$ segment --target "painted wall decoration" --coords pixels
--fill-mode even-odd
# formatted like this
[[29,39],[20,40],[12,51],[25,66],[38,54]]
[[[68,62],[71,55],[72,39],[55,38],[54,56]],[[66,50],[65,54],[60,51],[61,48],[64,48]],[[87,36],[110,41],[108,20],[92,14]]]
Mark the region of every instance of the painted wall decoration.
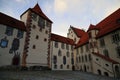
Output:
[[8,44],[8,41],[6,36],[5,38],[1,39],[0,45],[2,48],[6,48]]
[[9,52],[9,53],[13,53],[14,51],[14,53],[19,49],[20,43],[19,39],[15,38],[14,39],[12,43],[12,46]]

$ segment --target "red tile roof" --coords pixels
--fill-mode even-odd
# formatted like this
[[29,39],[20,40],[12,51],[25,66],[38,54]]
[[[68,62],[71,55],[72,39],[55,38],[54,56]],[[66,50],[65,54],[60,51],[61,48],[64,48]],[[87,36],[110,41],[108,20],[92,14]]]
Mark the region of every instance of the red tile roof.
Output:
[[26,26],[25,28],[24,22],[20,21],[9,16],[0,12],[0,24],[2,24],[12,27],[22,30],[26,31]]
[[114,60],[101,54],[97,53],[91,53],[97,56],[103,58],[101,59],[105,59],[105,60],[114,64],[118,64],[119,63]]
[[119,9],[107,17],[95,26],[98,27],[100,30],[97,36],[97,38],[101,37],[109,33],[118,29],[120,29],[120,22],[117,22],[118,18],[120,21],[120,7]]
[[99,30],[99,28],[94,25],[90,24],[89,28],[87,32],[91,30]]
[[78,37],[81,37],[85,32],[85,31],[71,26],[72,29]]
[[72,45],[74,45],[74,41],[73,40],[59,35],[55,34],[52,33],[51,36],[51,40],[54,41],[60,42]]
[[32,8],[30,8],[24,12],[21,16],[29,10],[30,10],[42,17],[52,23],[52,22],[43,12],[38,4],[38,3]]
[[85,32],[80,39],[75,48],[77,48],[83,45],[88,43],[89,39],[88,34],[89,33]]

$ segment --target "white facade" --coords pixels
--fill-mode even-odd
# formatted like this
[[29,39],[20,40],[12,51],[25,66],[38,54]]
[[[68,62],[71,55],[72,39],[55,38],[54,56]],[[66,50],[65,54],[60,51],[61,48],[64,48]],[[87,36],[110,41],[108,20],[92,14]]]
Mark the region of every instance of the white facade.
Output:
[[[15,28],[14,29],[13,26],[9,26],[1,24],[0,25],[0,41],[1,39],[0,44],[0,66],[12,66],[13,64],[12,65],[13,61],[13,57],[16,55],[17,57],[17,54],[20,58],[20,61],[18,65],[21,65],[22,61],[22,55],[23,51],[24,47],[23,49],[25,38],[26,32],[22,31],[24,32],[23,37],[24,38],[19,39],[19,49],[14,52],[11,53],[10,50],[12,47],[13,41],[16,37],[18,40],[17,36],[18,32],[19,29]],[[9,35],[5,34],[7,27],[12,27],[13,29],[13,31],[12,35],[8,36]],[[3,48],[2,45],[2,39],[4,39],[8,41],[7,46]]]

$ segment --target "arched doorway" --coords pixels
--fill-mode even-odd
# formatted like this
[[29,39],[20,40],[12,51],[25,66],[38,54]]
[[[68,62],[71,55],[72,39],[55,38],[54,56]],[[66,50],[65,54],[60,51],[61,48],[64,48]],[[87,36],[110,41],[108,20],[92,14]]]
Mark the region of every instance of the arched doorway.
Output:
[[115,69],[116,77],[120,77],[120,71],[118,66],[116,64]]
[[84,71],[86,72],[87,71],[86,66],[85,64],[84,66]]
[[97,69],[99,70],[97,70],[99,75],[101,75],[101,70]]
[[104,72],[105,77],[106,76],[108,76],[110,75],[106,72]]

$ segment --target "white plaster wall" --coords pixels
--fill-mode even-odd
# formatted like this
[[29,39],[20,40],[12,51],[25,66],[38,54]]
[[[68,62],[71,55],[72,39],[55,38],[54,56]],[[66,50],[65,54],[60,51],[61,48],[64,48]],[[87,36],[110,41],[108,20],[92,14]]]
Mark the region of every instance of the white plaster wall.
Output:
[[[98,69],[101,70],[101,74],[104,75],[104,72],[107,72],[108,73],[110,77],[114,77],[114,71],[113,73],[112,63],[109,62],[97,56],[93,55],[93,64],[94,68],[93,69],[93,73],[98,74],[98,70],[97,72]],[[97,57],[98,61],[96,59]],[[108,64],[108,66],[105,65]]]
[[[107,49],[109,54],[109,57],[114,60],[118,62],[120,62],[120,57],[117,56],[116,47],[119,46],[120,46],[120,41],[116,44],[112,42],[112,33],[111,33],[107,35],[98,39],[97,42],[98,40],[99,53],[104,55],[103,52],[104,49]],[[100,46],[100,39],[103,38],[105,42],[105,46],[103,47]],[[115,31],[119,33],[120,36],[120,30]]]
[[23,13],[25,14],[21,16],[21,22],[22,20],[25,24],[26,26],[27,18],[29,11],[25,12],[27,13]]
[[[55,48],[54,45],[55,41],[52,41],[52,46],[53,44],[52,49],[52,53],[51,51],[52,57],[51,59],[52,63],[51,61],[52,66],[52,70],[67,70],[72,70],[71,57],[72,50],[71,49],[71,45],[69,45],[69,50],[66,49],[66,45],[65,43],[64,46],[65,48],[63,50],[61,47],[61,42],[58,42],[58,48]],[[56,66],[57,64],[57,69],[54,69],[53,57],[54,55],[57,56],[57,63]],[[66,56],[66,63],[64,66],[63,61],[63,56],[65,56]],[[58,56],[58,52],[60,48],[62,55],[62,56]],[[69,57],[67,57],[66,54],[68,50],[69,54]],[[60,67],[60,66],[62,63],[63,67],[62,69]],[[69,65],[69,69],[67,69],[67,65]]]
[[[89,53],[90,55],[89,48],[87,52],[86,48],[86,45],[89,45],[87,44],[83,45],[82,48],[83,46],[83,52],[81,54],[81,48],[82,47],[76,48],[79,50],[79,54],[76,53],[76,57],[79,58],[80,57],[81,58],[81,62],[80,63],[78,59],[78,63],[76,63],[77,68],[75,69],[77,70],[81,70],[81,68],[84,72],[84,64],[86,66],[86,70],[87,72],[91,72],[91,61],[89,61]],[[85,58],[85,54],[87,57],[87,63],[85,59]],[[84,62],[82,62],[82,55],[84,58]],[[89,68],[88,69],[88,67],[89,67]]]
[[[50,33],[49,32],[50,28],[49,30],[50,27],[45,26],[45,29],[42,29],[42,31],[39,31],[40,28],[39,27],[37,22],[38,22],[38,20],[36,21],[32,20],[31,30],[30,32],[31,32],[30,36],[30,40],[29,44],[30,42],[28,50],[27,62],[27,66],[47,66],[47,62],[48,52],[48,45],[49,35]],[[36,35],[40,36],[39,37],[39,39],[36,39]],[[32,28],[33,26],[34,25],[37,27],[34,29]],[[37,48],[33,49],[33,45],[37,46],[35,47]],[[45,33],[46,29],[48,32],[48,34]],[[45,42],[44,40],[46,37],[47,41]],[[36,17],[38,18],[38,16]]]
[[[5,48],[1,48],[0,46],[0,66],[2,66],[11,65],[12,63],[12,59],[14,55],[14,53],[10,54],[9,51],[12,45],[12,43],[15,37],[16,38],[17,37],[17,33],[18,29],[14,28],[13,33],[13,35],[11,36],[7,36],[5,33],[6,29],[6,25],[4,25],[0,24],[0,40],[4,38],[6,35],[8,42],[8,46]],[[22,56],[24,47],[25,37],[26,32],[24,32],[23,38],[19,39],[20,41],[20,42],[19,50],[16,51],[20,53],[20,65],[22,61]]]

